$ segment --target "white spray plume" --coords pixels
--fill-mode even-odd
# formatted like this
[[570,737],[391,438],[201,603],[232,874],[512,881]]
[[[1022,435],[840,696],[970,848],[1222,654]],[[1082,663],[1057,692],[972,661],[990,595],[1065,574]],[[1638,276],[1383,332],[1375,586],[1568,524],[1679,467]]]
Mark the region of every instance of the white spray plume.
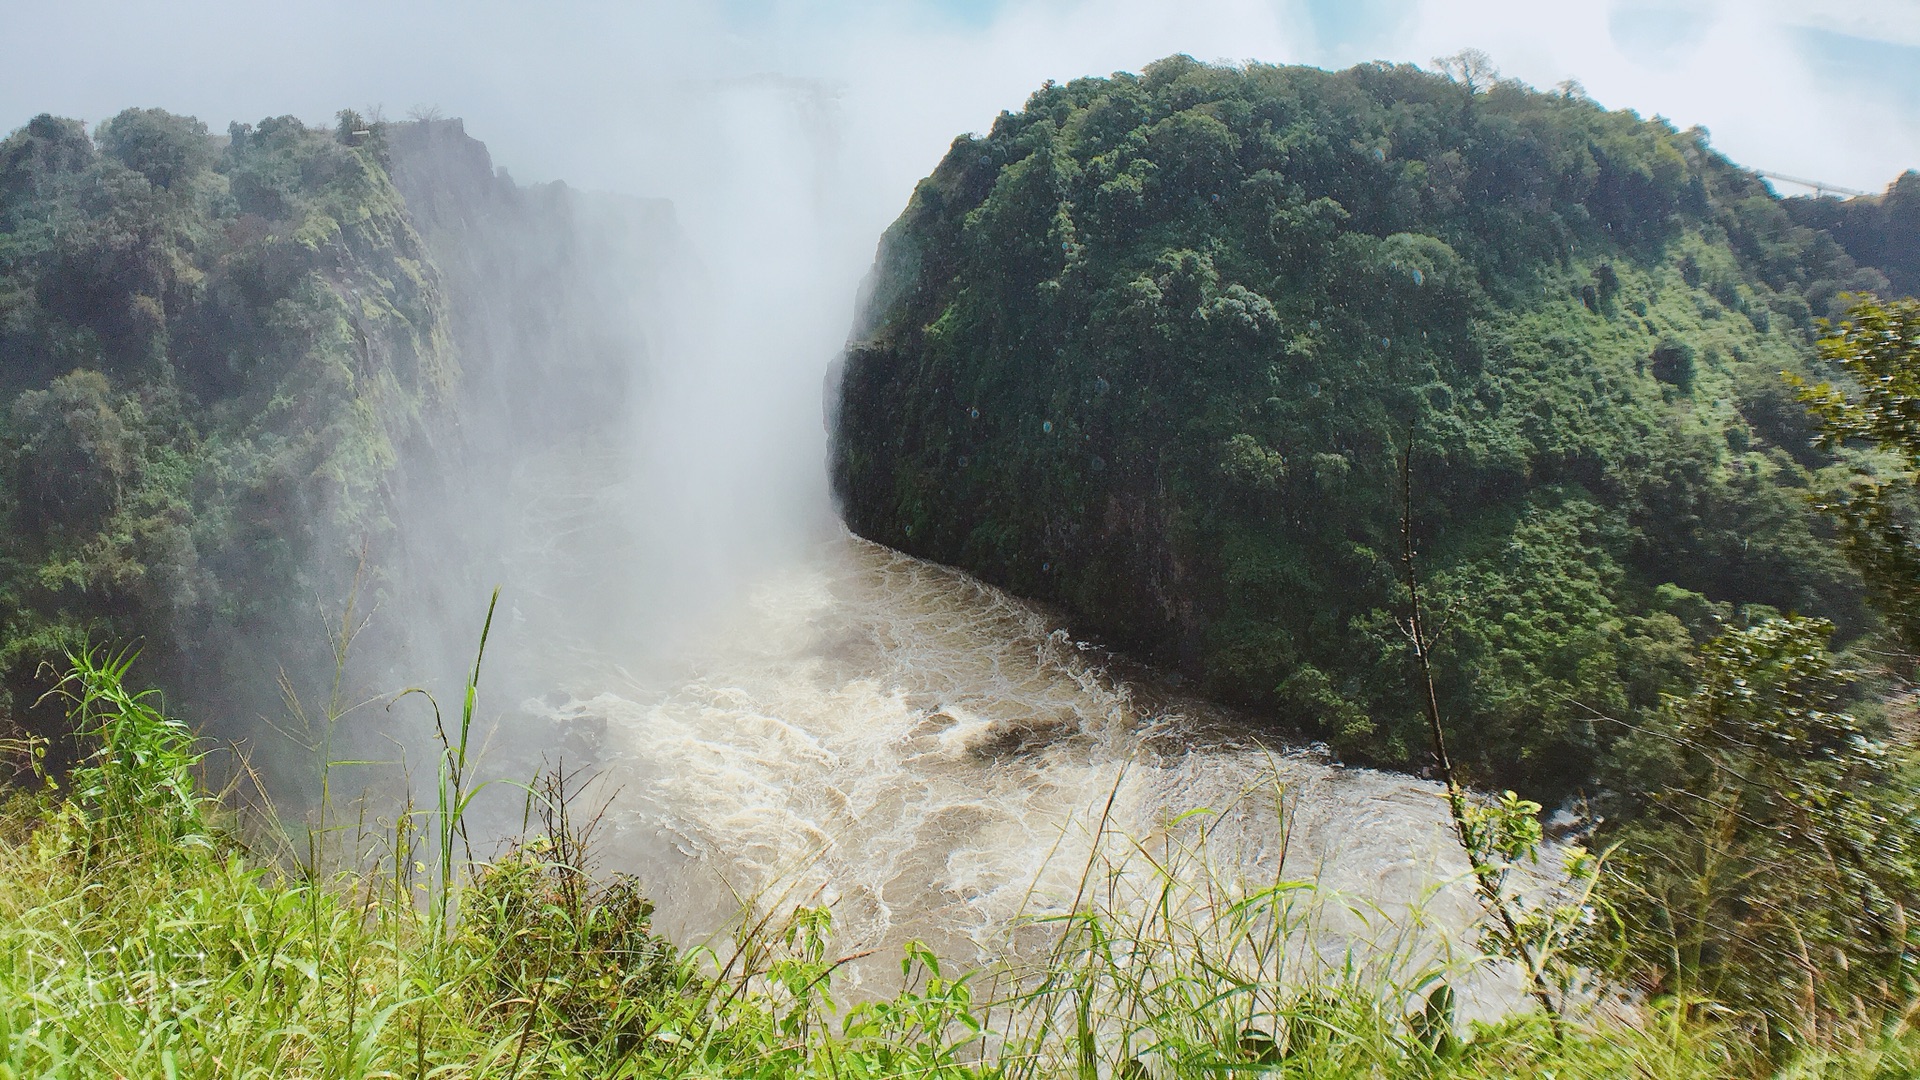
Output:
[[822,370],[842,344],[876,238],[959,132],[983,130],[1043,82],[1134,69],[1178,51],[1208,60],[1346,64],[1376,58],[1422,63],[1469,46],[1484,49],[1507,74],[1542,87],[1577,78],[1599,102],[1711,128],[1716,145],[1743,164],[1874,190],[1920,159],[1920,104],[1833,79],[1809,53],[1809,35],[1872,35],[1883,49],[1920,48],[1917,7],[1852,0],[1645,0],[1549,5],[1511,0],[1023,0],[1000,3],[745,0],[718,4],[342,2],[294,7],[222,0],[182,7],[82,1],[9,5],[9,77],[0,84],[0,114],[13,126],[44,110],[96,121],[129,105],[158,105],[221,124],[287,112],[320,122],[342,106],[381,102],[394,118],[421,103],[458,117],[520,181],[563,179],[577,188],[670,198],[687,239],[676,318],[660,328],[637,397],[632,549],[619,553],[656,586],[642,592],[657,604],[711,594],[830,526],[820,406]]

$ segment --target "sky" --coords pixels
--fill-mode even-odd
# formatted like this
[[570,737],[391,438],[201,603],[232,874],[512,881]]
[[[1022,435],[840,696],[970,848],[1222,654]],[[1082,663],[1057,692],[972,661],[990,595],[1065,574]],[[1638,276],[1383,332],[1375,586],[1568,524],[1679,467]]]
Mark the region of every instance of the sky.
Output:
[[737,166],[700,134],[743,98],[784,97],[823,155],[819,168],[845,171],[876,222],[890,218],[956,133],[983,129],[1043,81],[1129,70],[1178,51],[1206,60],[1298,62],[1334,67],[1375,59],[1423,63],[1470,46],[1486,50],[1504,73],[1545,88],[1573,77],[1599,102],[1708,128],[1720,150],[1753,167],[1874,191],[1920,160],[1920,0],[1071,0],[718,0],[672,3],[343,0],[329,4],[2,0],[11,49],[0,87],[0,125],[10,130],[43,110],[95,121],[134,103],[196,114],[213,126],[288,112],[318,122],[344,106],[380,105],[394,118],[425,105],[462,118],[517,177],[698,201],[715,173]]

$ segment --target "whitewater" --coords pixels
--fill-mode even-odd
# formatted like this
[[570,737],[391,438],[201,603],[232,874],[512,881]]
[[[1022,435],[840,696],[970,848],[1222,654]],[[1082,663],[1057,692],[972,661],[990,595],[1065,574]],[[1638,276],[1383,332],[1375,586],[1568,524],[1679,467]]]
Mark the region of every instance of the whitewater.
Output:
[[1436,782],[1338,764],[1322,748],[1261,737],[1243,718],[1198,699],[1169,679],[1073,637],[1057,615],[955,571],[844,534],[823,540],[746,591],[668,651],[635,665],[579,646],[563,649],[573,673],[519,706],[518,730],[593,777],[580,798],[599,813],[597,870],[635,875],[658,906],[657,924],[682,944],[719,941],[740,927],[808,905],[830,907],[851,990],[882,993],[896,983],[901,946],[918,939],[952,962],[1014,970],[1044,954],[1066,912],[1092,908],[1129,917],[1162,902],[1213,915],[1239,899],[1284,882],[1301,894],[1283,928],[1298,977],[1374,964],[1411,976],[1444,968],[1463,990],[1470,1015],[1495,1013],[1518,1001],[1516,979],[1472,947],[1481,915]]

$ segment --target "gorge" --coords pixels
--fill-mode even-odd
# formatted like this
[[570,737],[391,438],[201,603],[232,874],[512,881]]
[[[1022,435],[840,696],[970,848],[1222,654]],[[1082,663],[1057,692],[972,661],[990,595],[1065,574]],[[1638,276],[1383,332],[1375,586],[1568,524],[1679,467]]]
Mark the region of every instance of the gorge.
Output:
[[[789,166],[808,131],[744,106],[735,117],[738,188],[693,222],[669,201],[516,182],[458,120],[340,112],[330,127],[277,116],[215,134],[193,117],[133,108],[95,126],[43,114],[0,142],[0,713],[59,786],[112,758],[57,682],[69,657],[108,640],[144,646],[135,676],[202,737],[198,783],[255,782],[254,805],[228,791],[208,832],[317,896],[395,888],[435,964],[467,924],[446,914],[459,878],[478,897],[572,834],[538,830],[541,776],[571,784],[592,857],[561,872],[645,894],[636,925],[681,949],[690,986],[772,959],[724,996],[767,1011],[713,1030],[744,1030],[824,987],[875,1009],[933,991],[922,954],[975,973],[989,1010],[1057,977],[1063,942],[1158,920],[1252,971],[1246,1016],[1194,1038],[1195,1057],[1132,1049],[1119,1011],[1048,1047],[1090,1076],[1275,1063],[1292,1015],[1326,1007],[1318,986],[1384,986],[1372,1005],[1415,1070],[1508,1023],[1548,992],[1571,1014],[1626,985],[1631,1020],[1698,990],[1619,940],[1681,931],[1633,921],[1658,878],[1630,860],[1693,836],[1667,813],[1706,732],[1766,762],[1810,765],[1770,828],[1789,852],[1739,880],[1834,892],[1808,865],[1860,884],[1856,903],[1777,926],[1748,892],[1719,903],[1760,926],[1735,944],[1798,973],[1828,944],[1839,958],[1813,1017],[1890,1009],[1909,978],[1907,728],[1887,625],[1820,502],[1861,477],[1907,477],[1882,444],[1824,436],[1786,376],[1845,381],[1826,323],[1911,294],[1917,174],[1855,200],[1784,199],[1694,131],[1458,65],[1227,66],[1176,55],[1115,76],[1045,84],[983,134],[960,135],[884,236],[858,299],[815,263],[830,248],[821,179]],[[1767,967],[1751,988],[1711,986],[1775,1054],[1803,1036],[1775,1014],[1802,985]],[[426,990],[393,1002],[479,1001],[477,1031],[524,1005],[523,1054],[541,1000],[482,961],[490,989]],[[1404,544],[1416,549],[1434,623],[1432,709],[1407,647]],[[675,1054],[681,1030],[614,1011],[590,1052]],[[1621,889],[1598,900],[1584,843],[1626,837]],[[1428,725],[1446,725],[1475,815],[1450,806]],[[1508,903],[1571,961],[1499,946]],[[1715,798],[1752,818],[1746,775],[1707,754]],[[847,1031],[802,1006],[782,1047]],[[1094,993],[1075,983],[1045,1023]],[[715,93],[791,93],[772,80]],[[969,1054],[1018,1044],[1009,1028]]]

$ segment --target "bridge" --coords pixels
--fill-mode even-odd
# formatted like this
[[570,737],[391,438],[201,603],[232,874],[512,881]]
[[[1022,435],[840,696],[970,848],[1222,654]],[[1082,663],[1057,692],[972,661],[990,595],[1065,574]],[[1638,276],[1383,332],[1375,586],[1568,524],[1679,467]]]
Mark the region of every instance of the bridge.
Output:
[[1769,180],[1788,183],[1811,189],[1816,197],[1835,195],[1850,197],[1863,197],[1874,193],[1849,188],[1814,180],[1797,177],[1764,170],[1755,170],[1758,175]]

